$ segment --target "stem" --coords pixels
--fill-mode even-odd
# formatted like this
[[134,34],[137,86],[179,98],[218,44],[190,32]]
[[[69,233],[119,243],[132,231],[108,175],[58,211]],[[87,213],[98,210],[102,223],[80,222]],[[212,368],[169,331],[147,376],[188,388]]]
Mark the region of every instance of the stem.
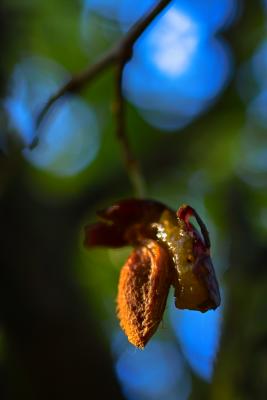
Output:
[[121,146],[125,167],[128,173],[130,181],[131,181],[136,195],[138,197],[144,197],[145,191],[145,185],[144,180],[141,173],[140,166],[132,151],[126,131],[126,121],[125,104],[123,96],[122,85],[123,72],[125,61],[121,60],[122,61],[118,64],[117,75],[115,81],[115,97],[114,112],[116,123],[116,130],[117,138]]

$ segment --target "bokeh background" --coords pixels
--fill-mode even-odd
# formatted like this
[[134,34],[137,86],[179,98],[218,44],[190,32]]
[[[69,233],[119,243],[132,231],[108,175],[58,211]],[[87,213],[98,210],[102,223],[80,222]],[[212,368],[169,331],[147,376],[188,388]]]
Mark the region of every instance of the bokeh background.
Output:
[[142,166],[147,183],[147,197],[162,201],[175,209],[185,201],[195,207],[207,224],[211,235],[213,260],[220,283],[223,300],[220,309],[205,314],[175,309],[171,292],[162,324],[144,351],[133,348],[119,328],[115,310],[116,289],[119,272],[130,250],[85,250],[82,245],[84,224],[95,219],[95,211],[133,193],[123,166],[112,113],[114,81],[112,69],[104,73],[78,95],[68,97],[58,102],[38,129],[40,143],[33,151],[27,149],[35,134],[35,119],[43,104],[73,73],[83,69],[126,33],[130,26],[155,4],[155,0],[57,0],[35,1],[2,0],[0,7],[1,62],[0,67],[0,222],[1,230],[0,301],[0,400],[62,399],[197,400],[261,400],[267,397],[267,114],[267,2],[259,0],[175,0],[151,25],[135,45],[133,57],[124,70],[124,94],[127,101],[127,121],[129,138]]

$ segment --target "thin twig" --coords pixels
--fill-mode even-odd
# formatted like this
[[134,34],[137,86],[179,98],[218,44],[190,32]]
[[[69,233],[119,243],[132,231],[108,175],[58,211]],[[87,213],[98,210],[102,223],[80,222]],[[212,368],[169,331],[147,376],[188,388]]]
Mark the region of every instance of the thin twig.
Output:
[[44,117],[48,111],[51,107],[56,101],[67,93],[72,93],[77,92],[82,89],[85,84],[89,84],[93,79],[103,71],[113,64],[117,60],[116,54],[114,50],[113,50],[106,53],[97,61],[93,65],[88,67],[88,68],[76,75],[75,75],[50,98],[45,105],[38,116],[37,121],[37,127],[39,127]]
[[116,95],[114,110],[116,120],[117,132],[117,138],[121,145],[125,166],[137,197],[144,197],[145,191],[145,182],[141,172],[139,163],[135,157],[131,148],[128,137],[126,133],[126,124],[125,105],[122,88],[123,72],[125,65],[132,56],[133,47],[135,43],[141,35],[150,24],[158,15],[172,0],[165,0],[160,2],[159,2],[151,12],[139,20],[122,40],[119,44],[118,49],[118,57],[117,74],[115,82],[115,97]]
[[128,49],[132,48],[135,43],[151,23],[173,0],[161,0],[157,5],[135,23],[128,32],[126,36],[122,39],[120,45],[121,49]]
[[124,38],[114,47],[106,53],[95,63],[80,73],[74,76],[49,99],[41,111],[37,119],[37,127],[39,126],[47,112],[56,101],[67,93],[79,92],[85,85],[89,84],[94,78],[110,66],[123,59],[126,61],[131,57],[132,49],[135,43],[141,35],[160,12],[170,4],[172,0],[161,0],[151,11],[137,22],[128,32]]
[[121,146],[125,166],[129,176],[130,181],[131,181],[137,197],[144,197],[145,191],[145,185],[143,177],[140,170],[140,166],[137,160],[134,156],[129,142],[129,139],[126,133],[126,121],[125,104],[123,96],[122,85],[123,72],[125,61],[122,59],[120,63],[118,63],[116,79],[115,80],[115,93],[114,114],[116,121],[116,131],[118,140]]
[[[133,46],[142,34],[155,18],[170,4],[172,0],[161,0],[155,7],[142,18],[136,22],[121,41],[105,54],[95,63],[80,73],[74,76],[50,98],[41,111],[36,122],[36,127],[39,127],[43,119],[55,102],[66,94],[77,92],[90,83],[93,79],[110,66],[117,64],[116,89],[116,97],[114,113],[116,118],[117,132],[117,137],[121,145],[124,158],[125,165],[137,196],[141,198],[144,194],[144,183],[138,162],[133,155],[128,138],[126,134],[125,121],[125,107],[122,89],[122,78],[125,65],[132,56]],[[34,139],[31,148],[34,148],[38,143],[38,137]]]

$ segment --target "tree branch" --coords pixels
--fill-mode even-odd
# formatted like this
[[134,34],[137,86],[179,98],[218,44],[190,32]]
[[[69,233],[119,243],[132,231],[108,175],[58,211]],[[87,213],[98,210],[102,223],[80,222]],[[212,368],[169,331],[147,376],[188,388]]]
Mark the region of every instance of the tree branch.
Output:
[[161,0],[150,12],[133,25],[124,38],[114,47],[105,54],[95,63],[83,71],[76,75],[75,75],[49,99],[41,111],[37,119],[37,128],[51,107],[56,101],[67,93],[73,93],[78,91],[88,84],[97,76],[106,69],[117,62],[121,62],[123,59],[123,67],[131,57],[134,44],[154,19],[170,4],[172,0]]
[[132,49],[132,48],[135,43],[147,28],[160,13],[174,0],[162,0],[158,2],[158,3],[154,8],[134,24],[128,32],[126,36],[122,39],[119,45],[123,53],[123,49]]
[[[127,62],[131,59],[134,45],[141,35],[156,17],[170,4],[172,0],[161,0],[155,7],[142,18],[134,24],[125,36],[110,50],[106,53],[96,62],[80,73],[74,76],[49,99],[41,111],[36,122],[36,127],[39,127],[43,119],[55,102],[67,93],[73,93],[81,90],[84,86],[89,84],[93,79],[110,66],[117,64],[117,75],[115,81],[115,92],[116,98],[115,100],[114,111],[116,122],[118,140],[121,145],[125,166],[137,196],[141,198],[144,194],[144,181],[141,173],[139,164],[133,155],[129,141],[126,134],[125,109],[122,86],[123,71]],[[36,137],[30,147],[33,148],[38,144],[38,137]]]
[[89,84],[94,78],[110,66],[117,60],[116,53],[112,50],[103,55],[100,59],[83,71],[75,75],[50,98],[45,105],[38,116],[37,121],[37,128],[39,127],[43,119],[51,107],[57,100],[63,96],[68,93],[72,93],[77,92],[82,89],[85,84]]

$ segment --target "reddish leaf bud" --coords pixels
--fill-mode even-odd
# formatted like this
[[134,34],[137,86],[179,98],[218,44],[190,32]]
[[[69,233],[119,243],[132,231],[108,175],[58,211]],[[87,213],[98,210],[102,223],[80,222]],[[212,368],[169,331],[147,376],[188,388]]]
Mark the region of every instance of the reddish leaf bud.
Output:
[[[134,246],[135,248],[122,269],[119,283],[118,302],[118,316],[122,327],[131,343],[138,347],[143,348],[156,329],[162,318],[170,284],[175,288],[175,303],[177,308],[204,311],[217,308],[220,304],[220,297],[219,288],[210,256],[210,242],[208,232],[202,220],[193,208],[187,205],[180,207],[177,214],[161,203],[149,200],[128,199],[117,203],[105,210],[98,213],[103,221],[85,227],[85,238],[84,242],[86,246],[97,246],[120,247],[129,244]],[[201,235],[190,221],[191,215],[195,218],[201,230]]]

